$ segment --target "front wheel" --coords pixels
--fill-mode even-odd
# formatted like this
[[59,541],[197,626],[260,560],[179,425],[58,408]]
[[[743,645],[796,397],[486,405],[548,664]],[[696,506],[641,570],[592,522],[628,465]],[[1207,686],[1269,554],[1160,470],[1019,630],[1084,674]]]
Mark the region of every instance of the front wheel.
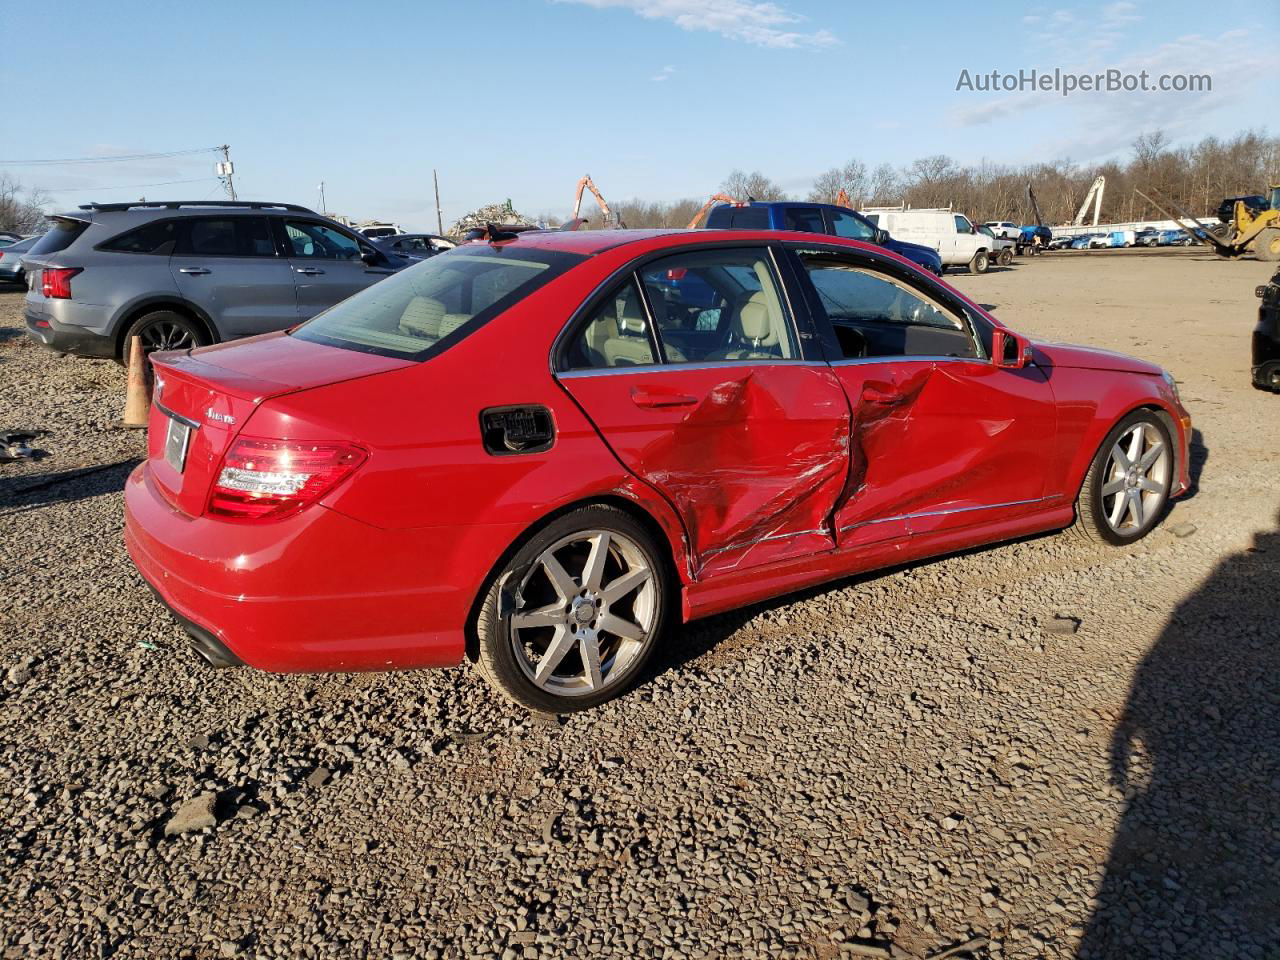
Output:
[[984,250],[980,250],[975,253],[969,264],[970,273],[981,274],[987,271],[989,263],[988,253]]
[[674,591],[655,540],[634,518],[615,508],[601,505],[582,508],[555,520],[528,540],[507,563],[491,585],[477,619],[479,670],[499,691],[521,706],[541,712],[564,713],[590,708],[618,695],[634,680],[662,636]]
[[1260,232],[1255,241],[1254,245],[1255,255],[1258,260],[1265,261],[1273,261],[1280,260],[1280,228],[1267,228]]
[[1139,410],[1126,417],[1110,431],[1093,460],[1078,496],[1075,530],[1086,539],[1124,545],[1132,543],[1147,535],[1161,519],[1172,488],[1174,473],[1173,445],[1169,431],[1159,416],[1148,410]]

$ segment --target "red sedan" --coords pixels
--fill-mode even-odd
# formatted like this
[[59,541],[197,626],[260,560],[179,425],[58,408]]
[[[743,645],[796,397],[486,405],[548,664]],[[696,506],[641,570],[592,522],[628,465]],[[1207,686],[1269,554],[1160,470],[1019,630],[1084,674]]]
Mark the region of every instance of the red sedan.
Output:
[[1072,525],[1088,536],[1123,546],[1147,534],[1188,484],[1189,419],[1169,374],[1146,362],[1090,348],[1029,343],[952,288],[883,249],[827,236],[747,231],[533,233],[465,245],[385,280],[289,332],[156,357],[157,393],[151,416],[149,458],[127,481],[126,541],[140,573],[183,622],[206,661],[278,671],[337,671],[450,666],[470,658],[507,696],[533,709],[567,712],[600,703],[627,688],[672,620],[687,621],[863,571]]

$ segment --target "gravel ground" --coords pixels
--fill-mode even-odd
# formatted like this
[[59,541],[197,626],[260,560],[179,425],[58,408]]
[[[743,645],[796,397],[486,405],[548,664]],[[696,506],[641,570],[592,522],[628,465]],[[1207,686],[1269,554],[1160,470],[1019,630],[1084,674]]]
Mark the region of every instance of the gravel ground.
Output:
[[1193,251],[1146,257],[1046,257],[955,282],[1025,333],[1116,348],[1160,361],[1176,372],[1197,425],[1198,492],[1133,550],[1104,549],[1049,535],[835,585],[680,630],[643,685],[620,701],[561,721],[532,718],[504,704],[469,671],[286,677],[202,668],[131,568],[121,544],[121,481],[145,450],[143,435],[107,429],[120,412],[124,375],[112,364],[54,357],[21,334],[19,293],[0,293],[0,427],[42,426],[45,460],[0,469],[0,957],[933,957],[962,944],[973,957],[1275,957],[1280,937],[1280,532],[1280,399],[1249,388],[1247,341],[1266,264],[1217,262]]

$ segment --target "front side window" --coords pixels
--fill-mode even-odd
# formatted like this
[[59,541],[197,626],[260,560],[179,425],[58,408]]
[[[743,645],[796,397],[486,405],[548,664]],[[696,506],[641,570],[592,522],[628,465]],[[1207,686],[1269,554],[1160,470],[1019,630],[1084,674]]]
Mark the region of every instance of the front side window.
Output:
[[640,366],[656,363],[644,305],[633,277],[596,308],[587,322],[570,343],[565,364],[568,370]]
[[832,211],[830,215],[832,224],[832,233],[837,236],[858,240],[874,242],[876,228],[863,220],[850,214],[838,211]]
[[666,360],[671,363],[689,363],[796,359],[800,354],[766,250],[759,248],[684,252],[646,264],[639,271]]
[[890,357],[929,356],[975,357],[979,355],[967,326],[962,320],[918,291],[884,274],[843,260],[815,255],[805,255],[801,258],[846,359]]
[[302,339],[377,354],[420,361],[459,340],[585,258],[577,255],[557,252],[476,246],[465,247],[425,260],[360,291],[294,330],[294,335]]
[[109,251],[169,256],[174,252],[178,234],[178,220],[160,220],[149,223],[126,232],[101,244],[100,249]]
[[954,215],[954,221],[957,234],[970,234],[974,232],[974,229],[966,217],[959,215]]
[[285,227],[291,258],[342,260],[358,260],[361,256],[360,244],[353,238],[324,224],[302,220],[285,220]]

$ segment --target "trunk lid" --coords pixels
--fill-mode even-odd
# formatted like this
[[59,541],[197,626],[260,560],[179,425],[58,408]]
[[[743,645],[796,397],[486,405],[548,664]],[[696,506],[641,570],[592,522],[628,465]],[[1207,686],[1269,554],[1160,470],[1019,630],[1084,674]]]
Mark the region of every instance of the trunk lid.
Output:
[[159,491],[175,508],[192,517],[203,513],[226,451],[256,408],[269,399],[347,380],[373,375],[411,365],[410,361],[367,354],[301,341],[281,333],[187,352],[156,353],[151,356],[156,382],[148,433],[148,458],[151,475]]

